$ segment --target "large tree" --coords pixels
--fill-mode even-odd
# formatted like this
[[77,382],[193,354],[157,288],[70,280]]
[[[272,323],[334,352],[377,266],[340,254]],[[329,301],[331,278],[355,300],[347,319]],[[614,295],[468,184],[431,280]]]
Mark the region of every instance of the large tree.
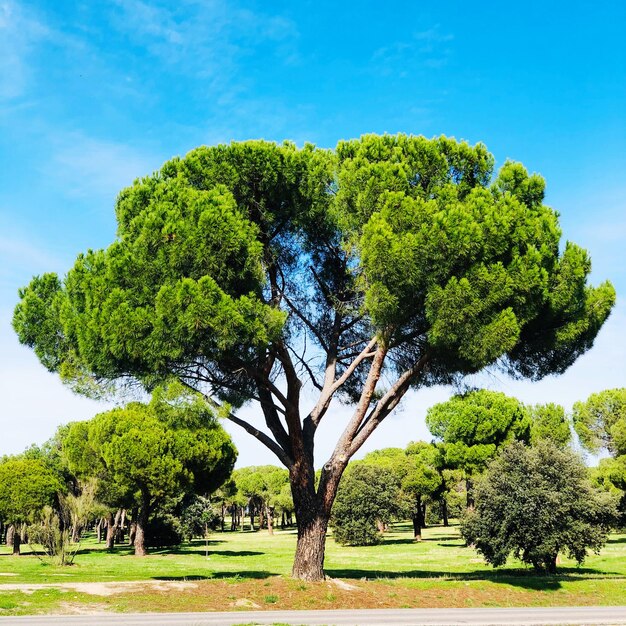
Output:
[[[298,526],[298,539],[293,576],[313,580],[323,579],[325,532],[339,480],[349,460],[410,389],[446,382],[496,364],[513,374],[535,379],[563,371],[588,349],[614,304],[614,290],[608,282],[596,288],[586,285],[591,263],[586,252],[570,242],[561,249],[557,212],[543,204],[544,180],[509,162],[493,177],[493,158],[481,143],[473,146],[447,138],[366,135],[359,140],[341,141],[334,151],[257,141],[199,148],[122,191],[117,201],[118,238],[105,250],[82,253],[65,278],[44,274],[22,289],[13,324],[22,342],[33,347],[43,364],[85,392],[100,384],[134,379],[148,388],[171,376],[202,392],[210,403],[273,451],[289,471]],[[314,468],[314,435],[337,395],[355,407],[317,483]],[[245,402],[256,402],[264,425],[243,420],[236,410]],[[318,392],[310,407],[302,388],[307,385]]]

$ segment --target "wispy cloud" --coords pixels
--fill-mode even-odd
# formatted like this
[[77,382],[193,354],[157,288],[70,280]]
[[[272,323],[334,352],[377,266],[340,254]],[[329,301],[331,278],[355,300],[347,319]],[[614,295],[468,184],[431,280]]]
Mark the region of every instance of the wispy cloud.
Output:
[[44,173],[55,181],[56,185],[63,187],[68,195],[79,197],[92,196],[108,196],[112,198],[124,187],[132,183],[134,179],[149,174],[161,165],[160,157],[143,152],[125,144],[91,137],[79,132],[70,132],[62,135],[58,135],[52,139],[53,151],[52,157]]
[[441,32],[439,25],[427,30],[414,33],[411,39],[407,41],[399,41],[378,49],[373,53],[371,61],[373,67],[377,72],[387,75],[395,75],[402,78],[410,76],[418,69],[438,69],[446,65],[452,52],[451,43],[455,37],[451,34]]
[[219,80],[227,78],[239,60],[253,53],[255,48],[265,45],[273,46],[275,55],[282,63],[292,63],[297,57],[296,43],[298,32],[295,23],[286,17],[242,8],[231,2],[216,0],[205,2],[183,0],[174,6],[164,6],[139,0],[115,0],[115,9],[111,14],[111,22],[118,31],[125,34],[134,45],[141,46],[161,62],[180,73]]
[[13,99],[22,95],[26,89],[30,74],[29,57],[37,43],[50,37],[50,31],[47,26],[29,12],[25,6],[9,0],[0,2],[0,101]]

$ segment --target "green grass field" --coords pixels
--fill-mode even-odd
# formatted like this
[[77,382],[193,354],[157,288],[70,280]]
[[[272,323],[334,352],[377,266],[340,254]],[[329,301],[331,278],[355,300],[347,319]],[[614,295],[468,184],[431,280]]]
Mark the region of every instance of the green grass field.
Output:
[[[86,538],[73,566],[59,567],[41,561],[24,546],[24,556],[12,557],[6,547],[0,547],[0,615],[46,612],[71,612],[117,610],[219,610],[255,608],[305,608],[315,606],[323,608],[429,606],[484,606],[626,604],[626,534],[613,534],[600,555],[590,555],[582,568],[564,558],[556,576],[538,576],[517,562],[510,562],[506,568],[494,569],[486,565],[475,551],[464,546],[456,527],[426,529],[422,543],[413,543],[408,525],[397,525],[386,536],[383,544],[370,547],[341,547],[328,538],[325,573],[333,580],[313,585],[291,580],[289,576],[295,545],[295,531],[278,531],[271,537],[266,531],[238,533],[216,533],[211,536],[206,557],[204,543],[200,541],[183,545],[179,549],[155,551],[146,558],[136,558],[127,547],[117,547],[114,553],[108,553],[90,537]],[[133,585],[125,581],[152,581]],[[92,583],[118,583],[98,587]],[[27,585],[53,585],[42,588]]]

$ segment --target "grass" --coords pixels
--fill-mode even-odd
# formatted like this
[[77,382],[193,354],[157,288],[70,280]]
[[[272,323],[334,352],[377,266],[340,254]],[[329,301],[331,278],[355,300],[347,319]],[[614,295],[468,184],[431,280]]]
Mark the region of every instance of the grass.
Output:
[[[464,546],[456,527],[434,527],[426,529],[422,543],[413,543],[408,525],[397,525],[386,536],[382,545],[358,548],[337,546],[330,537],[327,544],[325,569],[328,576],[344,582],[305,583],[289,579],[296,539],[295,531],[277,531],[272,537],[265,532],[215,533],[212,538],[207,559],[203,541],[186,544],[177,549],[155,551],[146,558],[136,558],[128,547],[119,547],[111,554],[88,536],[72,567],[59,567],[42,562],[25,547],[23,557],[12,557],[6,547],[0,547],[0,616],[44,612],[139,611],[319,608],[434,606],[486,606],[626,604],[626,534],[613,534],[600,555],[590,555],[582,568],[564,558],[556,576],[538,576],[515,561],[495,570],[485,564],[476,552]],[[119,585],[104,596],[101,588],[72,586],[77,583],[122,583],[127,586]],[[23,588],[33,584],[54,584],[47,588]],[[141,583],[128,588],[129,581],[151,581],[150,585]]]

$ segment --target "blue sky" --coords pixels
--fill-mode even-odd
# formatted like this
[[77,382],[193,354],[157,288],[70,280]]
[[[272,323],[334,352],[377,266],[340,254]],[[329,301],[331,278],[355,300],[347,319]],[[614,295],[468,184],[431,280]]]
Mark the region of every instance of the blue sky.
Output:
[[[490,379],[489,384],[528,401],[553,400],[568,405],[595,390],[626,385],[626,176],[626,3],[614,0],[603,2],[448,3],[384,2],[334,3],[322,2],[143,2],[136,0],[93,2],[0,0],[0,391],[0,419],[4,424],[0,453],[18,451],[29,442],[45,440],[61,422],[90,416],[102,407],[72,396],[14,339],[9,322],[18,287],[27,283],[33,274],[52,270],[64,273],[80,250],[106,246],[115,236],[113,205],[117,192],[136,177],[153,171],[165,160],[199,145],[253,138],[305,140],[327,147],[367,132],[446,135],[486,144],[500,164],[507,158],[518,160],[547,178],[547,203],[560,211],[564,235],[589,249],[594,263],[593,281],[611,279],[618,290],[619,304],[592,351],[563,377],[533,385]],[[450,390],[438,389],[410,397],[403,412],[386,423],[372,446],[401,445],[412,428],[411,438],[426,437],[422,416],[429,403],[446,397]],[[237,444],[253,461],[262,460],[262,451],[237,435]]]

